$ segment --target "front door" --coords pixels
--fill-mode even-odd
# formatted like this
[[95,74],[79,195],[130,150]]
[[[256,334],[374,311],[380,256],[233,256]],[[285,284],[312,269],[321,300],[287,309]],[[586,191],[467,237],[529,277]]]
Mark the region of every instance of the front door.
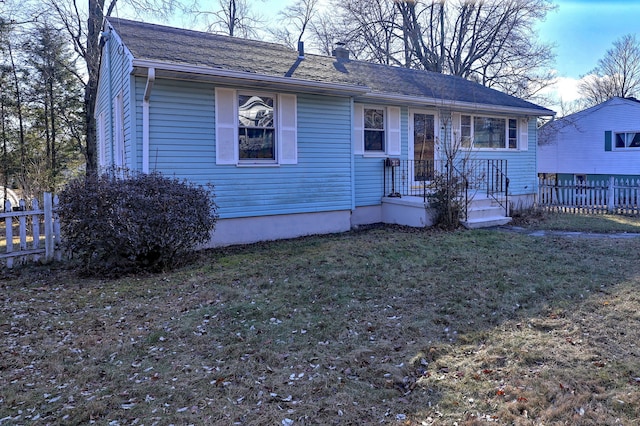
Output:
[[409,160],[413,160],[413,176],[415,182],[423,182],[432,180],[434,172],[435,146],[435,114],[421,111],[412,111],[410,121],[412,128],[410,132],[412,139],[409,154]]

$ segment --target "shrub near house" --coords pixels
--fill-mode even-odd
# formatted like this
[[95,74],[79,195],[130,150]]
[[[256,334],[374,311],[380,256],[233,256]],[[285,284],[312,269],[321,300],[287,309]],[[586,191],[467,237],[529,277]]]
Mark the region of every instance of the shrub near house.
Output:
[[186,254],[196,246],[209,240],[217,219],[213,189],[195,185],[186,181],[164,177],[158,173],[121,177],[111,174],[80,179],[70,183],[60,195],[60,214],[66,247],[81,261],[84,273],[113,275],[140,270],[159,270],[172,267],[184,261]]

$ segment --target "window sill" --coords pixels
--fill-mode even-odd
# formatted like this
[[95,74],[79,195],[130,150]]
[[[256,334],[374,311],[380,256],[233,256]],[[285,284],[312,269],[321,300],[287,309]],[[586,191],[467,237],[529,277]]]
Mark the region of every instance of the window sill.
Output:
[[275,163],[275,162],[271,163],[263,162],[240,162],[235,165],[238,167],[244,168],[247,167],[279,167],[280,165],[279,163]]
[[514,148],[463,148],[461,149],[480,152],[526,152],[530,150],[526,150]]
[[389,156],[387,153],[383,152],[366,152],[361,155],[365,158],[385,158]]

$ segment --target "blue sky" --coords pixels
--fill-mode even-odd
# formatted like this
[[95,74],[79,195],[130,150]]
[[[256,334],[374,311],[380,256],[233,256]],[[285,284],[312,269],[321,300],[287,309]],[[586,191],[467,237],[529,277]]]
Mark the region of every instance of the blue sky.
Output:
[[599,59],[603,58],[608,49],[612,48],[614,41],[627,34],[637,34],[640,38],[640,3],[636,0],[613,0],[609,1],[577,0],[556,0],[557,9],[548,14],[546,20],[538,25],[539,37],[541,41],[554,43],[556,56],[555,67],[557,79],[555,84],[546,91],[553,100],[545,106],[562,114],[561,101],[568,105],[569,110],[563,113],[571,112],[571,102],[580,98],[579,87],[580,79],[596,67]]
[[549,13],[545,22],[541,23],[538,27],[540,40],[556,44],[556,68],[560,77],[578,78],[595,68],[598,60],[604,56],[607,50],[611,48],[614,41],[626,34],[640,32],[640,3],[636,0],[590,1],[561,0],[555,2],[558,6],[557,10]]

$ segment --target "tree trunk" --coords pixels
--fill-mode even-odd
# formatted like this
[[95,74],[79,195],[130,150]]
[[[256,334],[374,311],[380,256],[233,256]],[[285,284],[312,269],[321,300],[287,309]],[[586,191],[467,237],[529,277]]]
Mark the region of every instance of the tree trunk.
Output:
[[89,0],[89,12],[87,24],[87,35],[86,58],[88,76],[87,83],[85,87],[84,102],[86,145],[85,155],[87,175],[93,175],[97,173],[97,145],[95,111],[98,85],[100,58],[100,32],[103,19],[104,0]]

